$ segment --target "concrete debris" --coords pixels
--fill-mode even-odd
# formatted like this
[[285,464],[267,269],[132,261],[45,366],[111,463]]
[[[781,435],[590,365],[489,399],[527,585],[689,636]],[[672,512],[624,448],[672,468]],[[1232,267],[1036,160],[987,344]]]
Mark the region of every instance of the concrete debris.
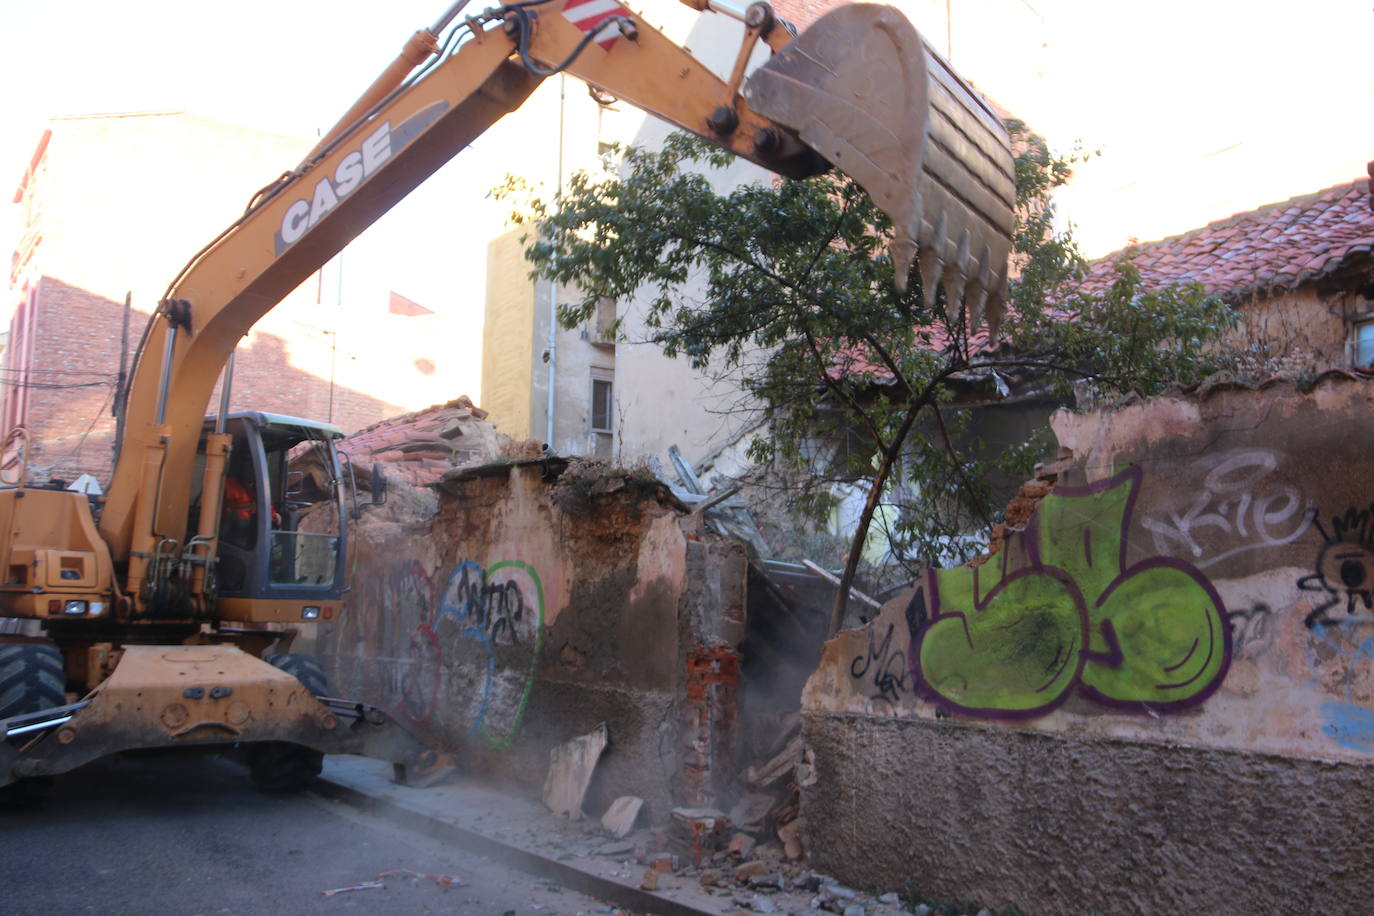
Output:
[[804,855],[804,849],[801,837],[800,826],[800,821],[794,820],[777,829],[777,836],[783,844],[784,854],[789,861],[799,861]]
[[761,860],[753,860],[737,866],[734,870],[734,876],[736,881],[741,883],[746,882],[753,877],[762,875],[768,872],[769,868],[769,864]]
[[550,752],[550,766],[543,790],[543,800],[553,812],[575,820],[583,816],[582,805],[598,761],[608,742],[606,723],[601,723],[590,733],[553,748]]
[[612,857],[629,856],[636,852],[636,844],[632,839],[619,842],[613,842],[605,844],[595,850],[595,854],[602,856]]
[[800,710],[793,710],[781,715],[777,723],[775,736],[765,755],[771,757],[786,749],[786,745],[795,737],[800,734],[801,727]]
[[764,830],[770,813],[778,806],[779,800],[771,794],[752,792],[742,796],[730,810],[729,817],[733,826],[748,833],[759,833]]
[[725,814],[715,809],[707,808],[675,808],[671,813],[672,819],[668,845],[691,858],[693,865],[698,866],[724,845],[729,829],[729,821]]
[[633,830],[644,803],[643,799],[633,796],[621,796],[614,800],[601,819],[602,826],[616,837],[625,837]]
[[741,777],[741,781],[747,786],[756,790],[766,788],[792,775],[797,764],[801,761],[803,752],[801,735],[797,735],[785,746],[783,750],[762,766],[750,766]]
[[755,857],[762,860],[781,861],[784,856],[783,848],[777,843],[768,842],[756,847]]
[[699,877],[700,884],[704,887],[720,886],[722,882],[722,873],[717,869],[708,868],[701,871]]
[[727,850],[729,854],[740,860],[748,859],[754,850],[756,843],[755,839],[747,833],[736,833],[731,839]]
[[750,887],[771,892],[785,890],[787,889],[787,881],[785,876],[781,873],[774,872],[751,876],[747,881]]
[[858,892],[842,885],[836,884],[828,884],[823,887],[821,892],[823,896],[827,896],[836,899],[849,901],[857,899]]
[[[339,442],[339,451],[347,455],[352,463],[361,489],[367,488],[369,470],[373,461],[382,464],[389,477],[422,487],[434,483],[447,469],[491,463],[514,449],[512,442],[487,422],[487,414],[464,395],[449,402],[381,421],[352,434]],[[293,470],[305,470],[293,461]]]
[[[895,905],[900,903],[900,895],[895,892],[890,892],[880,895],[878,899],[880,903],[891,905]],[[980,912],[979,916],[984,916]]]
[[857,904],[853,904],[843,909],[843,916],[865,916],[865,908]]
[[795,768],[795,780],[799,788],[807,788],[815,786],[818,781],[814,751],[808,748],[803,753],[802,758]]
[[777,906],[771,899],[765,896],[756,896],[750,901],[751,907],[755,912],[762,913],[773,913],[777,912]]

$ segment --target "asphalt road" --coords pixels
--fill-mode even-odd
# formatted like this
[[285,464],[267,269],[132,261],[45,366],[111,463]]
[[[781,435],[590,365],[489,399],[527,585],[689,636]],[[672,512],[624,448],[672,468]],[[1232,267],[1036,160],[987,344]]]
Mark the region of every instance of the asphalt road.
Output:
[[[610,911],[605,904],[386,822],[342,803],[307,793],[272,797],[253,790],[243,767],[219,757],[160,756],[103,761],[60,778],[46,804],[32,810],[0,810],[0,912],[7,914],[215,914],[449,913],[530,916],[589,916]],[[428,878],[387,877],[384,888],[326,896],[321,891],[360,884],[393,869],[460,878],[470,886],[444,888]]]

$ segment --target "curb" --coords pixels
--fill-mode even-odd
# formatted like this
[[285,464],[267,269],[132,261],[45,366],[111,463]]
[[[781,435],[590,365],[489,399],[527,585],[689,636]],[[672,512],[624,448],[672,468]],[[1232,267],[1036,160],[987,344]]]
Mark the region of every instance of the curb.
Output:
[[387,801],[320,776],[310,789],[315,793],[385,817],[396,824],[453,844],[468,852],[489,857],[538,877],[556,880],[559,885],[632,911],[657,916],[718,916],[712,911],[704,910],[583,871],[565,863],[550,859],[427,815],[402,805]]

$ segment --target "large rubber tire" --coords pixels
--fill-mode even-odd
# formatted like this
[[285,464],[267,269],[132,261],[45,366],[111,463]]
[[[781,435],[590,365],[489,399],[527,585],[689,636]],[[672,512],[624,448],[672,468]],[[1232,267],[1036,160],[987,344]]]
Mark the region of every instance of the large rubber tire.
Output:
[[[255,787],[263,792],[278,793],[298,791],[308,787],[322,770],[323,754],[310,748],[286,742],[266,742],[249,745],[247,749],[250,777]],[[264,657],[265,661],[297,678],[312,695],[324,696],[328,688],[327,680],[318,662],[311,656],[293,653],[285,653]]]
[[[64,705],[66,701],[63,656],[56,646],[40,643],[0,643],[0,719]],[[42,803],[54,783],[51,777],[19,780],[0,788],[0,808],[28,807]]]
[[0,643],[0,719],[64,705],[66,680],[63,665],[63,656],[56,646],[38,643]]
[[294,653],[284,653],[264,657],[264,661],[294,676],[315,696],[325,696],[328,690],[327,679],[318,661],[311,656]]

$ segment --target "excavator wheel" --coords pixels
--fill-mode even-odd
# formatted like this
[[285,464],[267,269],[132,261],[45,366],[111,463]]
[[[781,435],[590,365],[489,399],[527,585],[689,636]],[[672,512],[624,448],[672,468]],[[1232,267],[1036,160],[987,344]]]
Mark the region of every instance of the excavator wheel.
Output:
[[264,657],[264,661],[294,676],[315,696],[324,696],[328,689],[328,681],[318,661],[312,656],[294,653],[284,653]]
[[65,677],[62,654],[56,646],[39,643],[0,644],[0,719],[59,706],[65,703]]
[[[256,788],[263,792],[278,793],[297,791],[310,785],[322,770],[323,754],[310,748],[286,742],[263,742],[248,746],[248,762],[251,780]],[[266,662],[294,676],[315,696],[323,696],[328,688],[327,680],[320,665],[313,657],[294,653],[286,653],[264,657]]]
[[[0,720],[25,713],[61,706],[65,703],[65,677],[62,654],[54,645],[37,643],[0,644]],[[21,779],[0,789],[0,807],[23,807],[37,804],[45,798],[52,784],[52,778]]]

